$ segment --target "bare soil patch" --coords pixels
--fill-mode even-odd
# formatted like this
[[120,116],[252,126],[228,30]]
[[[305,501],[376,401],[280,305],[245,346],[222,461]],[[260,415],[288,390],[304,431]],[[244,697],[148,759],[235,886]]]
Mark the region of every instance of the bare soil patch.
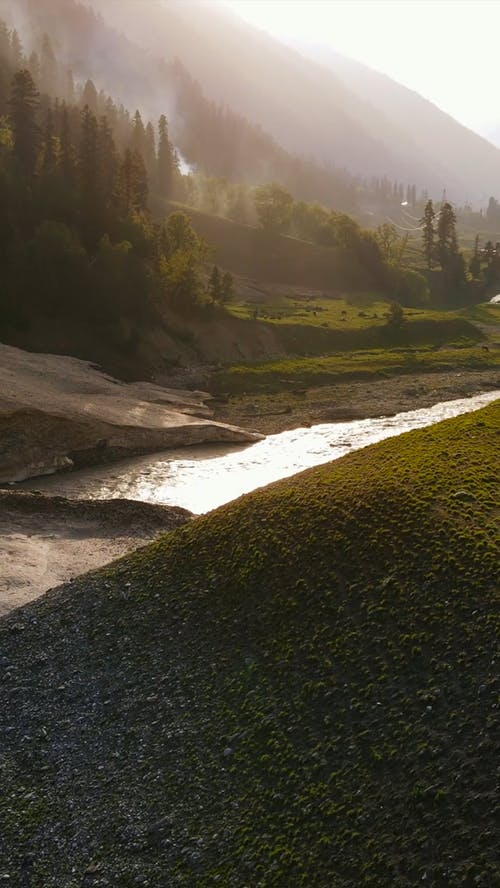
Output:
[[98,501],[76,500],[17,492],[0,491],[0,616],[36,598],[49,589],[108,563],[190,520],[191,514],[184,509],[124,500]]

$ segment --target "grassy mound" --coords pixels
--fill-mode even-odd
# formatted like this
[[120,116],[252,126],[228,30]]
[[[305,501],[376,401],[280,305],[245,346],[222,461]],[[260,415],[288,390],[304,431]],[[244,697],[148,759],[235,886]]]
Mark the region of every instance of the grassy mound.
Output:
[[479,412],[381,443],[248,496],[186,526],[103,572],[89,575],[0,623],[2,657],[0,841],[9,885],[210,886],[491,886],[497,880],[493,774],[495,767],[494,729],[498,719],[495,658],[498,549],[499,403]]

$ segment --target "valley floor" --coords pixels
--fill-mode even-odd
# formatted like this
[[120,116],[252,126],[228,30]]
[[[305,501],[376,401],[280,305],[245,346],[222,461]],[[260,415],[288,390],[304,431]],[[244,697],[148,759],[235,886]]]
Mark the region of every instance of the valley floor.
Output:
[[229,398],[227,403],[216,402],[213,406],[216,419],[222,422],[249,427],[263,434],[275,434],[289,429],[326,422],[369,418],[429,407],[438,402],[476,395],[481,392],[500,388],[500,370],[490,370],[481,371],[455,371],[416,374],[373,380],[351,381],[270,395],[242,395]]

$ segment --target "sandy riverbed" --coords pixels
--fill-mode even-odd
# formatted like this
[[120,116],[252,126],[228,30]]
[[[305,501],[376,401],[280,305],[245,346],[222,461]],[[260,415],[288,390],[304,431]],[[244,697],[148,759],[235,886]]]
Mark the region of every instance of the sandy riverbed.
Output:
[[182,509],[123,500],[101,501],[72,501],[59,497],[49,497],[25,493],[0,491],[0,616],[38,597],[45,591],[90,570],[98,568],[190,520],[190,513]]

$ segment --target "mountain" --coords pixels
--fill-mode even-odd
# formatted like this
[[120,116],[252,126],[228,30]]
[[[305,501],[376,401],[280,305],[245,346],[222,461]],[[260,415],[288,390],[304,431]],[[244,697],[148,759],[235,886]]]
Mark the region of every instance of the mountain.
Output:
[[[323,65],[380,114],[392,119],[420,153],[426,163],[436,162],[444,172],[443,185],[452,199],[460,199],[453,193],[459,182],[460,196],[485,203],[491,194],[498,193],[500,172],[499,166],[500,152],[494,143],[499,140],[499,127],[487,138],[480,136],[460,123],[414,91],[400,84],[384,74],[337,53],[327,46],[302,43],[294,45],[310,58]],[[370,132],[374,120],[373,116],[365,122]],[[457,184],[452,184],[455,177]]]
[[485,138],[498,148],[500,148],[500,123],[498,122],[483,127],[483,134]]
[[166,58],[178,57],[212,100],[226,104],[265,128],[286,150],[315,157],[321,164],[330,162],[361,176],[384,176],[419,185],[439,197],[445,188],[449,198],[457,202],[484,202],[497,191],[500,178],[500,152],[490,142],[458,123],[426,99],[381,74],[320,47],[300,47],[300,52],[239,19],[236,15],[214,3],[148,0],[140,5],[141,16],[134,0],[94,0],[94,5],[112,23],[133,35],[133,40]]
[[207,174],[256,183],[276,179],[300,197],[354,210],[355,176],[360,180],[384,179],[412,184],[438,198],[446,188],[448,198],[457,203],[485,204],[497,192],[500,175],[500,151],[489,141],[467,129],[421,96],[381,74],[318,45],[288,46],[250,25],[216,2],[162,0],[120,0],[90,0],[93,10],[69,0],[0,0],[0,16],[18,25],[24,40],[36,24],[48,31],[80,80],[92,76],[97,86],[152,119],[166,112],[179,148],[188,160]]

